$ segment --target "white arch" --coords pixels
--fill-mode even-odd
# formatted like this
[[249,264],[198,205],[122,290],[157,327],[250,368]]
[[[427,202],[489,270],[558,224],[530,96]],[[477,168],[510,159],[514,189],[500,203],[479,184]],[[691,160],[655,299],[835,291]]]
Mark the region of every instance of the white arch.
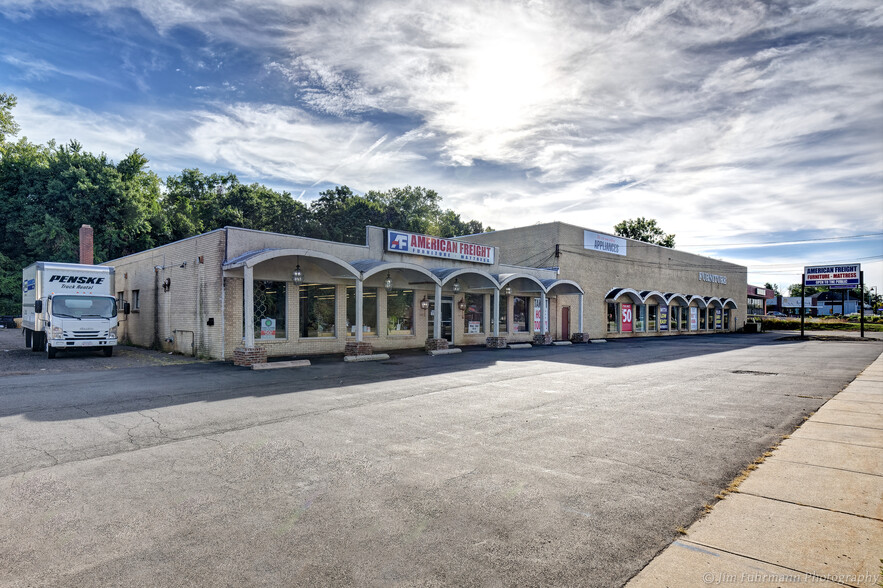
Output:
[[723,304],[720,298],[712,296],[708,296],[704,298],[707,306],[712,306],[716,308],[723,308]]
[[664,296],[665,300],[670,304],[673,302],[679,302],[683,306],[689,306],[689,302],[688,298],[684,294],[678,293],[665,293]]
[[498,281],[492,274],[476,268],[437,268],[432,271],[439,279],[442,286],[462,276],[471,274],[479,276],[489,282],[492,287],[497,288],[501,287]]
[[542,282],[537,278],[528,274],[515,273],[511,274],[504,274],[498,275],[498,279],[499,287],[502,289],[515,280],[522,279],[532,282],[537,285],[539,292],[546,292],[545,288]]
[[[727,308],[738,309],[738,307],[736,303],[733,299],[729,298],[725,298],[727,299],[722,299],[722,303],[724,308]],[[732,305],[730,306],[727,305]]]
[[305,249],[266,249],[244,254],[225,264],[222,269],[233,269],[241,267],[247,267],[251,268],[260,263],[272,259],[289,256],[316,259],[326,262],[326,264],[319,263],[320,266],[328,264],[332,264],[347,271],[355,278],[360,277],[360,272],[348,262],[330,254],[318,251]]
[[665,303],[667,302],[664,294],[658,291],[652,290],[647,290],[640,292],[644,304],[651,298],[655,297]]
[[546,288],[546,294],[553,294],[553,290],[561,289],[562,290],[568,290],[563,292],[554,292],[555,295],[561,295],[584,294],[584,292],[580,285],[574,281],[565,279],[547,279],[549,280],[541,280]]
[[406,262],[396,261],[362,260],[352,263],[356,268],[360,270],[362,279],[366,280],[372,276],[384,272],[388,272],[394,270],[402,270],[406,272],[414,272],[420,275],[429,278],[435,285],[441,285],[441,281],[432,271],[425,267],[420,265]]
[[612,302],[625,294],[637,304],[642,304],[643,300],[639,292],[630,288],[612,288],[605,296],[605,300]]
[[691,306],[695,301],[697,307],[702,309],[707,308],[708,304],[706,300],[701,296],[693,294],[688,297]]

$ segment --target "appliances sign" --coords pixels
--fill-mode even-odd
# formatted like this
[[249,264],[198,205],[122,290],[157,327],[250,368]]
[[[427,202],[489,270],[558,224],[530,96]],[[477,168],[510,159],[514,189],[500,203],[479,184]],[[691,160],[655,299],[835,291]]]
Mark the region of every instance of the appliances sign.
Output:
[[832,288],[852,288],[860,286],[860,264],[805,267],[804,271],[805,275],[805,286],[826,286]]
[[616,237],[589,231],[584,231],[584,248],[623,256],[627,256],[627,239]]
[[392,252],[444,258],[453,260],[489,264],[494,264],[494,247],[488,246],[394,230],[387,229],[386,250]]

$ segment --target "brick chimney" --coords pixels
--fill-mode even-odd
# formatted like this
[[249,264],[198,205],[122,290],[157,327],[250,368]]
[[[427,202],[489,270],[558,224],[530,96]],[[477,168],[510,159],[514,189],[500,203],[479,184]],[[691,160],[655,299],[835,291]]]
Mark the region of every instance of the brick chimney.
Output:
[[91,226],[84,224],[79,228],[79,263],[91,265],[94,263],[93,254],[93,230]]

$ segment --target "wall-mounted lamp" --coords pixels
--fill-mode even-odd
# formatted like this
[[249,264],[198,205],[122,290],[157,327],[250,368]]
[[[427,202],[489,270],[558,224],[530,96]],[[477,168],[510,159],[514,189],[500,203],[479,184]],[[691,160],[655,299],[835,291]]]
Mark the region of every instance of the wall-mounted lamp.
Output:
[[292,281],[294,285],[298,286],[303,283],[304,278],[303,273],[299,265],[299,258],[297,258],[297,265],[295,269],[292,274]]
[[459,284],[458,278],[455,278],[455,282],[452,286],[452,290],[455,294],[460,292],[461,288]]
[[420,308],[424,310],[428,309],[429,305],[429,302],[425,294],[424,296],[420,302]]
[[509,294],[510,296],[512,292],[512,288],[508,286],[505,289],[505,293],[508,297]]
[[184,261],[179,267],[181,268],[185,268],[187,265],[187,261]]
[[388,271],[386,278],[384,282],[384,287],[387,291],[391,290],[392,286],[392,281],[389,273]]
[[461,310],[465,310],[466,306],[465,300],[462,297],[458,303],[458,308]]
[[164,292],[168,292],[170,289],[170,285],[171,281],[169,277],[162,283],[162,287]]

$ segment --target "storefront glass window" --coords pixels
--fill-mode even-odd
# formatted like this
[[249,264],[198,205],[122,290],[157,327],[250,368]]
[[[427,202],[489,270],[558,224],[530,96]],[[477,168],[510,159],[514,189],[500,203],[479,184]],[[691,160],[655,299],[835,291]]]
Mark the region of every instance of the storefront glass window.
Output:
[[484,294],[472,294],[468,293],[464,296],[466,307],[464,313],[464,333],[469,334],[476,334],[484,332]]
[[657,329],[656,325],[657,321],[657,312],[658,308],[657,305],[647,305],[648,317],[648,321],[647,328],[648,332],[655,332]]
[[670,324],[670,330],[678,330],[680,323],[680,306],[669,306]]
[[618,319],[617,307],[615,303],[607,303],[607,332],[613,333],[618,332],[618,324],[617,317]]
[[[377,335],[377,316],[378,312],[377,301],[377,288],[363,288],[363,335],[368,335],[373,336]],[[347,334],[354,336],[356,333],[356,303],[355,286],[346,286],[346,293],[347,317]]]
[[726,308],[723,311],[723,325],[722,325],[724,330],[729,330],[730,328],[730,309]]
[[682,307],[680,314],[680,331],[688,331],[688,307]]
[[707,318],[706,320],[707,313],[707,309],[699,309],[699,330],[706,330],[707,326]]
[[413,308],[414,294],[413,290],[407,289],[389,289],[387,296],[387,312],[388,334],[392,336],[407,335],[413,335]]
[[646,305],[635,305],[635,309],[634,326],[635,332],[644,332],[644,323],[646,316]]
[[530,298],[526,297],[521,297],[515,296],[513,299],[513,319],[512,332],[528,332],[528,327],[531,307],[530,305]]
[[300,285],[300,307],[299,311],[300,323],[300,337],[308,338],[319,337],[335,337],[336,297],[336,286],[319,284]]
[[286,282],[256,281],[254,283],[254,335],[256,339],[284,339],[286,335]]

